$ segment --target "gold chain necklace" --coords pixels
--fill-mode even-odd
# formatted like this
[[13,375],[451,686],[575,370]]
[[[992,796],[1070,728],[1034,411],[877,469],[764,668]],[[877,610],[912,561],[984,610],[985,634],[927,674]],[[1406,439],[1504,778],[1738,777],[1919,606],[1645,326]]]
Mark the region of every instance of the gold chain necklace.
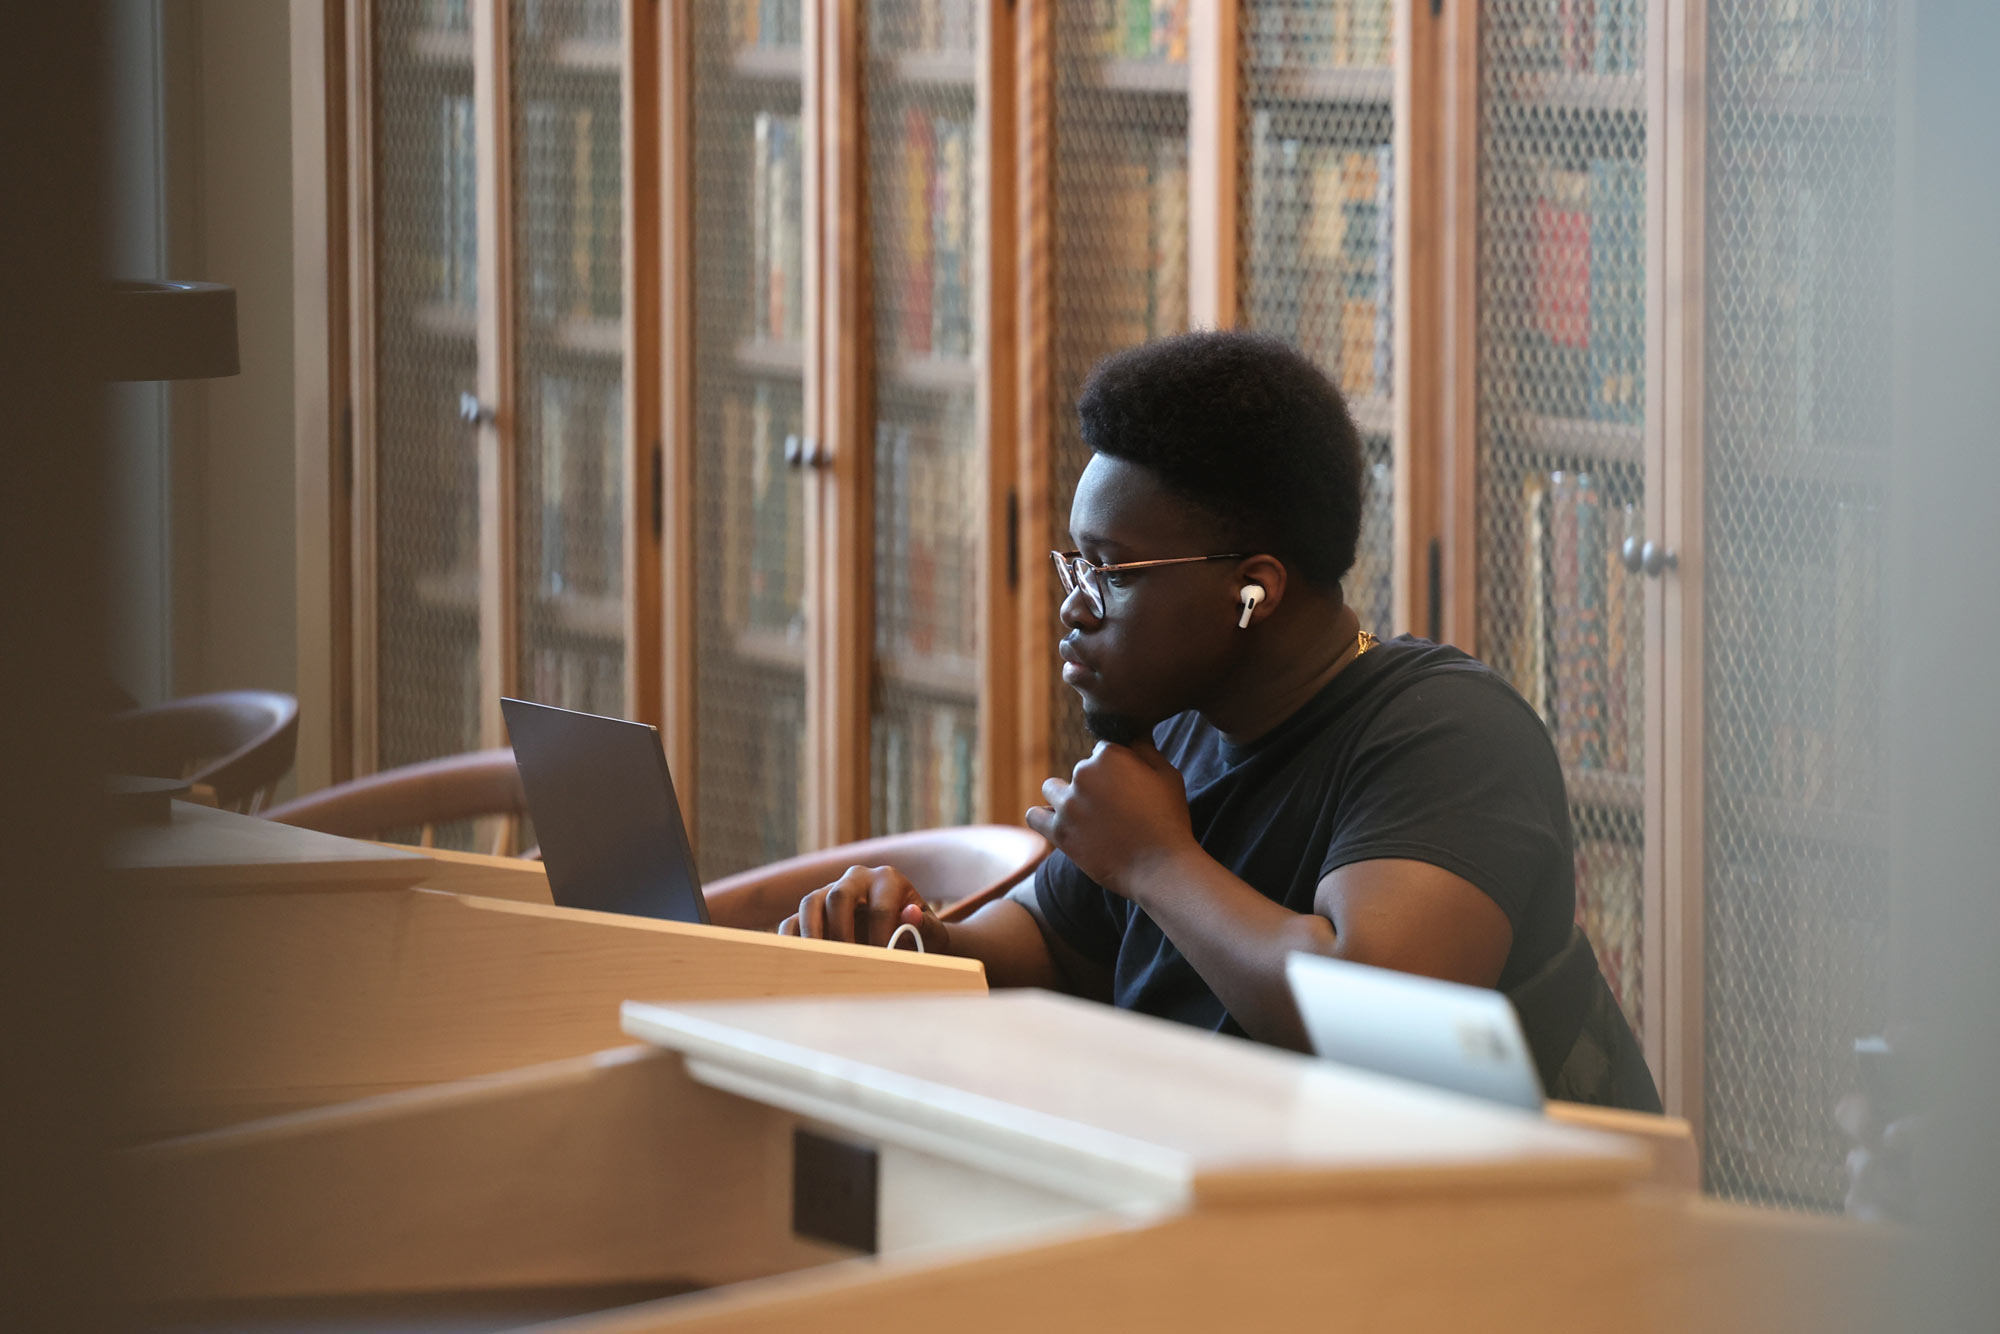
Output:
[[1363,629],[1358,631],[1355,656],[1358,657],[1376,646],[1379,642],[1375,635]]

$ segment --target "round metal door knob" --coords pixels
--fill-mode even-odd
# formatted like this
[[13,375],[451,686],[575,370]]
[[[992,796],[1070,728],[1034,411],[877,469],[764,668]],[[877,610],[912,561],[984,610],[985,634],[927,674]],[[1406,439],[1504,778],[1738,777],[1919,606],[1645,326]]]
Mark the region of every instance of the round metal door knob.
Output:
[[493,423],[496,415],[492,409],[480,402],[475,394],[468,392],[461,392],[458,401],[458,415],[465,424],[477,426]]
[[1640,566],[1646,576],[1658,577],[1665,572],[1677,568],[1678,556],[1673,552],[1648,541],[1643,544],[1640,554]]
[[1637,574],[1642,573],[1644,545],[1639,537],[1633,536],[1625,539],[1622,545],[1621,552],[1622,563],[1629,573]]

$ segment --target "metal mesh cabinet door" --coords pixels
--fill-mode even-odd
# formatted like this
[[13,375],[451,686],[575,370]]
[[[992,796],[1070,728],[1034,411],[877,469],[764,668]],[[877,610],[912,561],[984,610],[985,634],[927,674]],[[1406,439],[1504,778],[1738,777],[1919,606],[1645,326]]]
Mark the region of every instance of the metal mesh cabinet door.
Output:
[[1638,536],[1644,498],[1646,141],[1645,0],[1489,0],[1480,6],[1479,63],[1477,398],[1477,645],[1480,656],[1510,678],[1550,725],[1566,773],[1574,828],[1578,914],[1629,1017],[1642,1031],[1643,621],[1642,578],[1621,560],[1624,539]]
[[980,225],[986,166],[979,100],[981,0],[874,0],[866,9],[867,220],[871,246],[874,326],[874,684],[871,705],[871,831],[876,834],[971,822],[979,808],[978,723],[981,559],[984,524],[983,373],[984,237]]
[[802,121],[802,16],[799,1],[694,0],[692,195],[695,264],[694,383],[697,573],[696,841],[702,874],[711,878],[792,855],[801,848],[806,700],[805,489],[796,462],[802,436],[806,231]]
[[1281,336],[1309,355],[1337,383],[1363,436],[1368,486],[1357,562],[1342,588],[1366,629],[1390,634],[1393,546],[1392,385],[1394,249],[1392,131],[1394,0],[1246,0],[1239,54],[1247,151],[1237,188],[1244,236],[1239,255],[1246,326]]
[[625,677],[626,489],[630,469],[624,406],[623,253],[624,194],[622,84],[625,71],[621,0],[511,0],[509,68],[512,170],[514,444],[514,577],[518,630],[517,689],[528,698],[569,708],[622,716],[627,712]]
[[373,40],[374,290],[373,386],[375,569],[375,765],[389,767],[477,748],[480,734],[478,457],[476,429],[460,419],[460,398],[477,390],[477,224],[473,41],[466,6],[433,0],[382,0],[376,6]]
[[1890,211],[1895,179],[1890,6],[1853,0],[1804,0],[1784,5],[1708,0],[1704,377],[1705,706],[1704,1145],[1709,1188],[1749,1200],[1832,1209],[1843,1201],[1845,1149],[1830,1110],[1855,1083],[1853,1042],[1885,1021],[1888,900],[1877,660],[1883,609],[1880,564],[1890,423]]
[[[1155,4],[1055,3],[1050,6],[1052,139],[1049,366],[1049,531],[1067,548],[1070,504],[1088,454],[1079,437],[1074,405],[1086,375],[1103,356],[1154,337],[1185,330],[1188,322],[1189,0],[1164,0]],[[1093,747],[1073,691],[1061,683],[1052,656],[1046,661],[1051,694],[1051,772],[1066,772]],[[1060,595],[1041,552],[1028,552],[1022,567],[1047,581],[1049,625],[1055,627]]]

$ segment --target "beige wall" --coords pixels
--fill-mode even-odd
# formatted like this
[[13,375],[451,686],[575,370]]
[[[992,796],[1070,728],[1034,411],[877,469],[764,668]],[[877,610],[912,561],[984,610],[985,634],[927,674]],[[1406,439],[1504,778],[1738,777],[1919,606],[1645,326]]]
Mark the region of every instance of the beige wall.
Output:
[[164,0],[170,245],[176,275],[230,283],[237,288],[241,372],[237,377],[176,385],[172,443],[173,687],[177,693],[251,686],[295,692],[298,674],[296,634],[289,7],[274,0]]

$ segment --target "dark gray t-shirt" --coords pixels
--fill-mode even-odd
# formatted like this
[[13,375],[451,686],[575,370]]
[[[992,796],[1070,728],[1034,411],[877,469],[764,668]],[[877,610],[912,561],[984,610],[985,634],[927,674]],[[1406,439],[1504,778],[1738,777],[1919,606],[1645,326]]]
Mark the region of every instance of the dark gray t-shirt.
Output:
[[[1208,854],[1264,895],[1298,913],[1312,913],[1318,882],[1330,871],[1353,862],[1389,858],[1433,863],[1478,887],[1504,910],[1513,928],[1513,943],[1498,985],[1504,992],[1549,961],[1569,938],[1575,906],[1572,834],[1563,779],[1549,734],[1541,720],[1502,677],[1456,649],[1402,636],[1359,657],[1291,718],[1255,743],[1234,746],[1195,712],[1168,719],[1155,730],[1156,743],[1186,782],[1194,835]],[[1167,936],[1131,902],[1102,889],[1058,851],[1044,861],[1035,878],[1035,899],[1047,924],[1080,953],[1112,970],[1114,1002],[1125,1008],[1240,1036],[1244,1032]]]

